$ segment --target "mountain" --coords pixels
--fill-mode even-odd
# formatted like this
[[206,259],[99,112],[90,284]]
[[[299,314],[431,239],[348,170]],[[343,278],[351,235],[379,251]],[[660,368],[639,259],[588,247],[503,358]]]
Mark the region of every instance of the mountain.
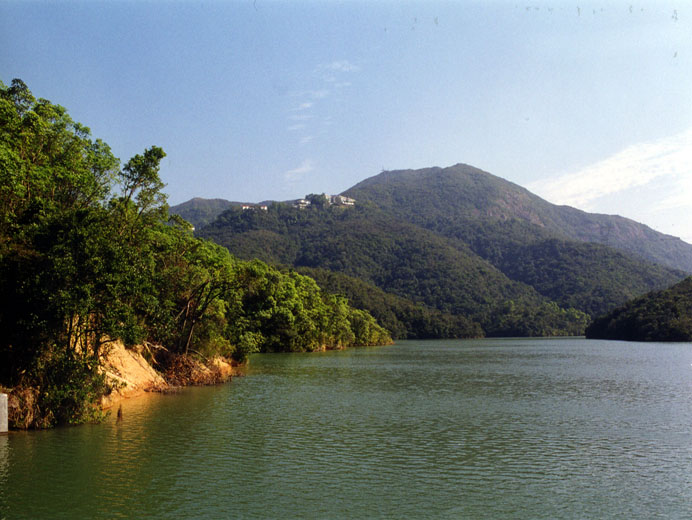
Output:
[[274,201],[266,201],[258,203],[253,203],[230,201],[223,199],[207,199],[198,197],[169,208],[170,214],[176,214],[182,217],[196,228],[199,228],[211,222],[222,213],[231,207],[242,208],[243,206],[252,207],[258,206],[271,205]]
[[461,235],[480,224],[516,221],[515,225],[525,226],[531,239],[551,237],[603,244],[641,257],[651,262],[692,273],[692,246],[675,237],[658,232],[644,225],[623,217],[588,213],[571,207],[554,205],[513,183],[468,165],[458,164],[451,167],[414,170],[386,171],[365,180],[343,193],[362,202],[370,201],[400,218],[447,235]]
[[275,264],[326,269],[360,279],[387,292],[448,314],[466,316],[480,323],[486,333],[495,334],[499,325],[498,310],[506,300],[516,300],[521,307],[537,308],[546,300],[530,287],[510,280],[494,267],[467,249],[450,246],[447,240],[425,229],[391,218],[375,208],[358,207],[350,208],[329,207],[300,210],[287,205],[275,204],[266,211],[245,211],[234,209],[226,211],[211,224],[200,230],[200,235],[224,246],[240,258],[258,258]]
[[687,342],[692,341],[692,277],[688,277],[674,286],[664,290],[652,292],[640,297],[609,313],[596,319],[586,330],[587,337],[597,339],[613,339],[635,341],[674,341]]
[[[314,205],[302,210],[285,203],[274,203],[265,211],[244,211],[233,207],[220,214],[216,220],[198,230],[199,235],[214,240],[241,258],[258,258],[274,264],[333,272],[366,285],[355,291],[353,283],[340,284],[360,296],[358,306],[374,313],[375,301],[383,302],[370,288],[411,302],[419,309],[436,313],[434,323],[445,323],[441,316],[463,317],[482,327],[486,335],[582,334],[588,320],[586,314],[596,316],[648,291],[669,286],[688,275],[685,271],[654,263],[650,258],[675,257],[683,265],[692,264],[692,246],[625,219],[590,214],[550,204],[518,186],[470,166],[458,165],[448,168],[384,172],[347,190],[343,195],[356,199],[355,207]],[[580,230],[579,221],[614,230],[608,240],[614,247],[597,240],[585,241],[587,229]],[[416,337],[411,319],[398,319],[398,326],[406,327],[406,337]],[[657,243],[664,248],[662,254],[653,245]],[[428,326],[425,335],[432,329],[445,327]],[[460,327],[469,333],[474,327]]]
[[266,201],[258,203],[249,203],[233,201],[229,201],[224,199],[217,199],[193,198],[193,199],[169,208],[169,213],[179,215],[189,222],[196,228],[201,227],[213,221],[222,213],[226,210],[233,207],[238,208],[270,205],[273,201]]
[[235,206],[240,206],[242,203],[229,201],[222,199],[214,199],[194,198],[190,200],[172,207],[169,210],[170,213],[179,215],[192,224],[197,228],[201,227],[211,222],[225,210]]

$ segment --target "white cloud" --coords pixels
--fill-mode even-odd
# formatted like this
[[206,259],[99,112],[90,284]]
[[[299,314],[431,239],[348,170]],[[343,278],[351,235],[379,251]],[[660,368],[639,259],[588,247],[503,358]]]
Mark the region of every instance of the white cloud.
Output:
[[297,168],[284,172],[284,176],[287,181],[294,182],[299,180],[306,174],[314,170],[313,162],[309,159],[305,159]]
[[692,162],[690,162],[688,166],[688,173],[677,179],[675,190],[667,197],[661,201],[660,205],[667,209],[677,209],[685,207],[692,207]]
[[[313,72],[320,80],[321,88],[302,90],[290,93],[292,107],[286,116],[288,120],[287,132],[304,131],[302,136],[298,142],[301,147],[314,140],[314,136],[307,134],[314,133],[314,128],[307,128],[314,125],[314,112],[315,104],[323,112],[329,110],[329,103],[327,99],[337,89],[342,89],[350,86],[351,82],[339,80],[343,75],[359,71],[360,67],[346,60],[338,60],[317,65]],[[331,119],[329,119],[325,126],[331,125]]]
[[[636,188],[645,187],[654,187],[663,183],[671,183],[688,195],[692,190],[692,128],[675,136],[630,146],[608,158],[576,172],[564,174],[552,179],[545,179],[529,184],[527,188],[554,203],[563,204],[589,209],[601,198]],[[668,198],[656,201],[647,201],[661,208],[674,206],[685,202],[681,192],[673,192]],[[689,198],[685,204],[692,203]]]
[[[346,82],[339,82],[339,77],[340,75],[352,73],[360,71],[360,67],[346,60],[338,60],[318,65],[315,72],[321,77],[322,81],[332,85],[337,84],[341,87],[351,85]],[[320,91],[312,91],[315,92],[322,92]]]
[[313,102],[304,102],[291,110],[296,111],[301,111],[306,110],[311,108],[314,104]]
[[307,95],[313,99],[322,99],[326,98],[329,94],[329,90],[325,89],[321,89],[319,90],[307,91],[306,94]]
[[319,65],[321,69],[342,72],[356,72],[360,70],[360,67],[345,60],[339,60],[326,64]]
[[610,157],[575,172],[531,183],[526,188],[553,203],[570,205],[588,211],[611,214],[618,214],[648,225],[657,230],[680,237],[689,242],[692,238],[692,176],[692,128],[674,136],[630,146]]
[[316,90],[310,90],[296,91],[291,93],[290,96],[294,97],[298,97],[307,98],[315,100],[320,99],[324,99],[330,95],[330,91],[327,89],[320,89]]

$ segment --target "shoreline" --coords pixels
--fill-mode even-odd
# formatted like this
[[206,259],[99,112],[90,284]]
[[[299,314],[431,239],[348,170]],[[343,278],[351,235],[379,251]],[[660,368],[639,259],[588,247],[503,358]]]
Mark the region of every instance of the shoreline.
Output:
[[148,393],[173,393],[181,387],[219,384],[227,382],[240,374],[238,366],[219,356],[215,357],[206,364],[187,356],[178,356],[165,373],[160,373],[145,358],[143,354],[144,347],[136,346],[131,349],[126,348],[121,341],[116,341],[110,347],[102,362],[102,371],[113,388],[110,393],[101,397],[100,410],[109,410],[124,400]]
[[[111,410],[120,408],[124,401],[146,395],[174,393],[184,387],[221,384],[228,382],[234,377],[243,375],[242,366],[218,356],[205,363],[184,355],[175,355],[164,373],[157,370],[147,360],[143,354],[147,349],[141,344],[128,349],[120,340],[109,344],[101,358],[99,369],[104,376],[110,391],[100,396],[94,404],[95,422],[102,421]],[[30,387],[20,387],[6,388],[1,390],[8,395],[8,406],[9,432],[47,429],[47,418],[38,405],[39,388]]]
[[[113,410],[117,410],[117,420],[120,420],[123,403],[131,399],[157,394],[161,395],[177,393],[184,388],[195,386],[209,386],[227,383],[235,377],[245,376],[246,363],[240,363],[218,356],[204,362],[190,356],[181,354],[170,354],[164,371],[157,370],[144,356],[150,352],[146,346],[138,344],[128,349],[119,339],[108,345],[101,357],[99,369],[106,379],[111,391],[100,396],[94,406],[96,417],[95,422],[101,422]],[[49,428],[37,404],[39,389],[31,387],[3,388],[8,395],[9,432],[15,431],[39,430]],[[341,346],[334,348],[324,347],[311,352],[321,352],[345,350],[350,347]],[[385,345],[395,345],[394,341]]]

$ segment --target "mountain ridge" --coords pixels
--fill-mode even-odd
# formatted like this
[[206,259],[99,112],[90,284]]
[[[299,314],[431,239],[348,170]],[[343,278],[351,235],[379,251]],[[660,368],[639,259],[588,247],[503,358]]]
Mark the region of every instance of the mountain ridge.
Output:
[[[385,209],[397,210],[392,202],[406,203],[406,200],[396,200],[395,188],[423,179],[437,184],[440,195],[458,193],[460,188],[469,190],[469,196],[464,200],[446,200],[447,204],[437,204],[425,207],[438,221],[441,217],[438,208],[459,208],[450,218],[468,220],[478,216],[498,220],[518,219],[566,238],[587,242],[595,242],[638,255],[650,261],[692,273],[692,246],[679,238],[656,231],[648,226],[622,216],[591,213],[568,206],[552,204],[521,186],[464,163],[445,168],[436,167],[413,170],[386,171],[361,181],[342,193],[353,198],[375,202]],[[407,214],[400,212],[399,217],[410,219]]]
[[[579,312],[597,316],[649,291],[665,288],[685,277],[690,271],[665,265],[692,265],[692,246],[627,219],[590,214],[572,208],[553,205],[522,187],[471,166],[459,164],[452,167],[389,171],[365,179],[342,193],[356,200],[355,207],[314,205],[299,209],[288,203],[275,202],[265,211],[243,211],[234,206],[220,213],[215,220],[197,230],[197,234],[216,241],[241,258],[257,258],[290,268],[326,270],[352,277],[388,293],[444,314],[434,315],[439,324],[444,316],[463,316],[481,325],[486,335],[513,335],[583,333],[584,319]],[[385,297],[350,282],[346,285],[367,311],[368,298],[359,296],[365,292],[381,301]],[[675,242],[677,248],[662,247]]]
[[[394,185],[403,180],[430,179],[431,175],[461,174],[468,176],[475,186],[474,197],[488,192],[487,180],[491,179],[496,195],[504,195],[495,199],[495,204],[478,207],[475,203],[473,212],[467,208],[466,217],[485,217],[502,221],[516,219],[543,229],[550,238],[564,238],[607,245],[628,253],[632,253],[655,263],[692,273],[692,246],[678,237],[657,231],[646,225],[622,216],[588,212],[566,205],[556,205],[532,193],[526,188],[485,171],[463,163],[458,163],[452,166],[401,170],[387,170],[362,180],[340,194],[362,201],[371,200],[385,209],[395,209],[395,203],[406,204],[406,200],[393,201],[391,197],[378,192],[377,200],[371,195],[363,197],[364,189],[384,184]],[[177,213],[197,227],[208,224],[229,207],[242,205],[247,203],[214,199],[195,198],[171,207],[171,213]],[[281,201],[266,200],[255,204],[270,204]],[[443,188],[450,187],[442,185],[439,193],[444,193]],[[473,204],[473,197],[468,198]]]
[[[211,224],[201,229],[199,234],[228,248],[234,255],[244,259],[256,257],[273,264],[298,268],[313,268],[332,271],[359,279],[384,291],[447,314],[463,316],[481,324],[486,335],[528,335],[535,320],[523,320],[521,314],[539,315],[541,311],[553,321],[561,322],[561,310],[545,307],[550,301],[526,284],[509,279],[495,267],[462,245],[452,246],[447,239],[413,224],[393,219],[371,206],[311,208],[300,210],[287,205],[275,204],[266,211],[245,211],[234,209],[226,211]],[[551,323],[543,324],[554,334],[578,331],[565,324]],[[506,302],[515,302],[517,308],[505,306]]]

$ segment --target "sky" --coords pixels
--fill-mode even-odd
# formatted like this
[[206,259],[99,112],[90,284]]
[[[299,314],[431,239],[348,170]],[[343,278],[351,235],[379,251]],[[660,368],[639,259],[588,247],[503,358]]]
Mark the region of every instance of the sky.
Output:
[[521,185],[551,202],[600,213],[620,214],[692,243],[692,1],[446,1],[159,1],[0,1],[0,79],[6,84],[20,77],[36,95],[66,107],[73,119],[87,125],[123,162],[152,145],[162,146],[167,154],[160,171],[172,206],[198,196],[249,202],[295,199],[310,193],[338,193],[383,170],[469,164]]

